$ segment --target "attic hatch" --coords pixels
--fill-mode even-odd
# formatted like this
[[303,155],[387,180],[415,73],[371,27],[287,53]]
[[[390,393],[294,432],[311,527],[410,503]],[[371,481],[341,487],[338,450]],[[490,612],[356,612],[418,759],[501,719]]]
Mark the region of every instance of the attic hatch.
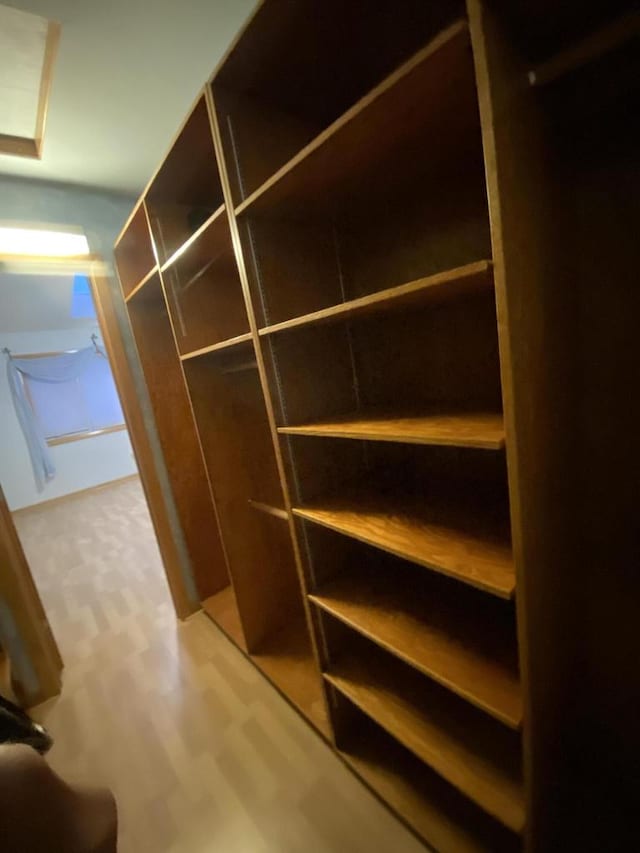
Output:
[[60,25],[43,17],[0,4],[0,154],[40,159],[42,155],[46,118],[54,64],[60,33]]

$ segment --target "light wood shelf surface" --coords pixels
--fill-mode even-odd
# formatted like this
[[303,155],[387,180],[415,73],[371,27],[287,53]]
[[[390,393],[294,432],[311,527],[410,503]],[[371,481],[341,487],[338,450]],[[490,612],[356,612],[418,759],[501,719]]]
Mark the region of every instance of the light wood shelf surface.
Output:
[[317,501],[312,505],[292,508],[295,515],[444,574],[503,598],[511,598],[515,590],[515,578],[512,553],[509,541],[498,532],[498,528],[481,507],[457,506],[444,497],[428,501],[415,498],[390,497],[371,488]]
[[289,515],[286,510],[266,503],[250,499],[249,504],[253,509],[266,514],[286,521],[289,519]]
[[329,730],[322,692],[321,680],[313,657],[305,619],[296,616],[265,640],[251,658],[263,672],[325,737],[329,737]]
[[365,411],[312,423],[295,426],[279,427],[277,431],[282,434],[345,438],[375,441],[383,441],[464,447],[493,450],[504,449],[505,442],[503,417],[500,413],[472,412],[445,414],[430,414],[401,416]]
[[238,646],[246,652],[247,650],[238,610],[233,590],[230,585],[202,601],[202,607],[205,612]]
[[404,676],[392,659],[388,661],[379,654],[363,663],[362,655],[342,656],[324,676],[331,684],[418,757],[424,761],[450,783],[513,831],[521,833],[524,823],[524,808],[522,784],[517,772],[511,765],[514,750],[505,751],[499,740],[488,744],[489,736],[467,715],[458,713],[451,706],[439,707],[435,698],[427,696],[419,703],[420,687],[414,678]]
[[211,242],[209,242],[209,249],[217,237],[221,245],[224,249],[224,241],[227,231],[228,225],[225,205],[223,204],[215,210],[213,214],[186,239],[184,243],[177,249],[172,254],[162,265],[160,269],[163,273],[172,266],[186,253],[190,250],[193,245],[204,232],[208,232],[211,237]]
[[[259,213],[285,205],[302,209],[309,200],[316,204],[318,198],[337,190],[343,192],[380,166],[385,159],[397,153],[404,143],[418,132],[425,133],[425,116],[428,121],[433,144],[443,150],[459,137],[474,114],[472,105],[474,97],[473,64],[469,49],[469,33],[466,21],[457,21],[444,30],[325,130],[236,207],[236,215]],[[441,81],[450,78],[453,83],[447,87],[441,85]]]
[[246,343],[251,342],[253,338],[251,333],[246,333],[193,351],[180,356],[182,361],[187,361],[194,358],[228,349]]
[[395,309],[405,309],[414,305],[425,305],[459,297],[467,294],[489,289],[493,287],[492,264],[487,260],[482,260],[452,269],[379,291],[365,296],[302,316],[261,328],[258,333],[262,336],[274,334],[299,327],[325,323],[336,322]]
[[469,613],[445,607],[436,599],[429,605],[417,597],[414,590],[401,588],[394,577],[373,579],[368,573],[354,571],[348,575],[323,585],[310,599],[325,611],[509,727],[518,729],[522,721],[522,698],[517,668],[511,649],[504,647],[502,638],[492,636],[495,625],[482,623],[480,612],[474,624],[470,624]]

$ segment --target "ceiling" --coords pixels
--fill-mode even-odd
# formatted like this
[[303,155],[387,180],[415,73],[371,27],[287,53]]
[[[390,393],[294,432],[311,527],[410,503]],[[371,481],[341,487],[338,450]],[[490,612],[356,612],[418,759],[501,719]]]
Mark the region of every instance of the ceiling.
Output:
[[96,0],[1,0],[4,4],[60,21],[62,25],[59,52],[54,69],[43,155],[40,161],[0,155],[0,174],[81,185],[128,194],[138,194],[154,171],[198,91],[255,5],[255,0],[111,0],[107,3]]
[[[73,276],[51,276],[19,275],[0,273],[0,334],[8,332],[44,331],[83,328],[89,329],[97,325],[96,319],[75,319],[71,317],[71,298],[73,282]],[[3,343],[0,336],[0,348]]]

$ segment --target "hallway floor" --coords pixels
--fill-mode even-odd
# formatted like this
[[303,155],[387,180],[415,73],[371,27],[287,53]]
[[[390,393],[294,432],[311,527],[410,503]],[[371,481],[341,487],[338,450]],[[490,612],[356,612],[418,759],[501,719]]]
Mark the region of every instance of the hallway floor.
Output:
[[34,715],[48,726],[56,742],[50,754],[51,765],[68,781],[111,786],[119,803],[120,853],[388,853],[424,853],[425,848],[365,789],[323,742],[202,612],[179,624],[175,618],[140,482],[128,481],[51,506],[19,513],[14,519],[65,663],[63,695],[40,707]]

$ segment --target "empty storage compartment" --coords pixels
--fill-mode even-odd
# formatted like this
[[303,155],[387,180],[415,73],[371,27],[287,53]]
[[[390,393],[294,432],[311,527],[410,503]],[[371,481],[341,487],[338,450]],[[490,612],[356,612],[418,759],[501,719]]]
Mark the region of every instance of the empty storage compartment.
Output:
[[[489,814],[514,832],[521,832],[524,824],[524,801],[522,783],[520,736],[425,676],[417,670],[345,626],[341,631],[324,631],[330,641],[328,652],[329,661],[324,679],[435,771]],[[333,618],[325,614],[325,621]]]
[[249,334],[249,324],[242,289],[232,245],[228,220],[225,209],[219,209],[218,214],[168,267],[164,268],[162,274],[171,310],[178,348],[183,355],[220,344]]
[[409,751],[338,691],[333,692],[333,702],[336,717],[341,719],[337,734],[337,747],[346,760],[372,789],[377,793],[419,834],[442,853],[515,853],[523,848],[517,834],[505,828],[452,786]]
[[323,727],[324,714],[321,697],[321,680],[313,656],[291,538],[253,344],[246,342],[184,361],[189,388],[216,502],[221,529],[247,647],[259,667],[316,725]]
[[314,2],[300,0],[294,3],[267,3],[260,6],[212,82],[235,204],[239,203],[253,192],[302,148],[459,15],[463,15],[463,4],[458,1],[429,4],[416,0],[382,0],[373,4],[364,0]]
[[173,498],[190,560],[197,592],[201,601],[217,593],[229,584],[229,580],[213,503],[202,461],[201,451],[178,355],[176,351],[169,317],[159,275],[155,274],[128,302],[130,321],[149,393],[157,431],[171,484]]
[[440,284],[426,281],[430,276],[447,272],[454,281],[470,273],[458,268],[491,258],[489,227],[481,141],[471,49],[465,24],[459,26],[432,52],[428,52],[387,89],[261,192],[238,209],[245,255],[253,261],[249,264],[250,282],[260,325],[272,328],[293,319],[412,282]]
[[439,293],[421,292],[407,300],[395,299],[361,315],[333,317],[332,322],[313,323],[267,336],[267,363],[280,385],[283,404],[277,415],[280,432],[323,436],[333,435],[498,449],[504,445],[496,312],[491,276],[481,275],[470,280],[471,290],[462,294],[446,286]]
[[141,201],[115,246],[114,251],[114,256],[123,294],[126,299],[149,274],[155,265],[155,259],[144,205]]
[[516,732],[522,724],[522,698],[518,670],[516,628],[513,602],[505,601],[396,557],[330,530],[305,522],[301,533],[306,540],[312,587],[310,598],[319,611],[331,617],[322,619],[325,646],[329,651],[329,666],[334,659],[333,652],[349,649],[353,638],[336,635],[335,625],[339,622],[373,642],[478,710]]
[[153,179],[145,198],[154,241],[160,264],[166,263],[198,229],[212,217],[223,204],[223,196],[214,148],[206,100],[202,95],[189,116],[161,167]]

